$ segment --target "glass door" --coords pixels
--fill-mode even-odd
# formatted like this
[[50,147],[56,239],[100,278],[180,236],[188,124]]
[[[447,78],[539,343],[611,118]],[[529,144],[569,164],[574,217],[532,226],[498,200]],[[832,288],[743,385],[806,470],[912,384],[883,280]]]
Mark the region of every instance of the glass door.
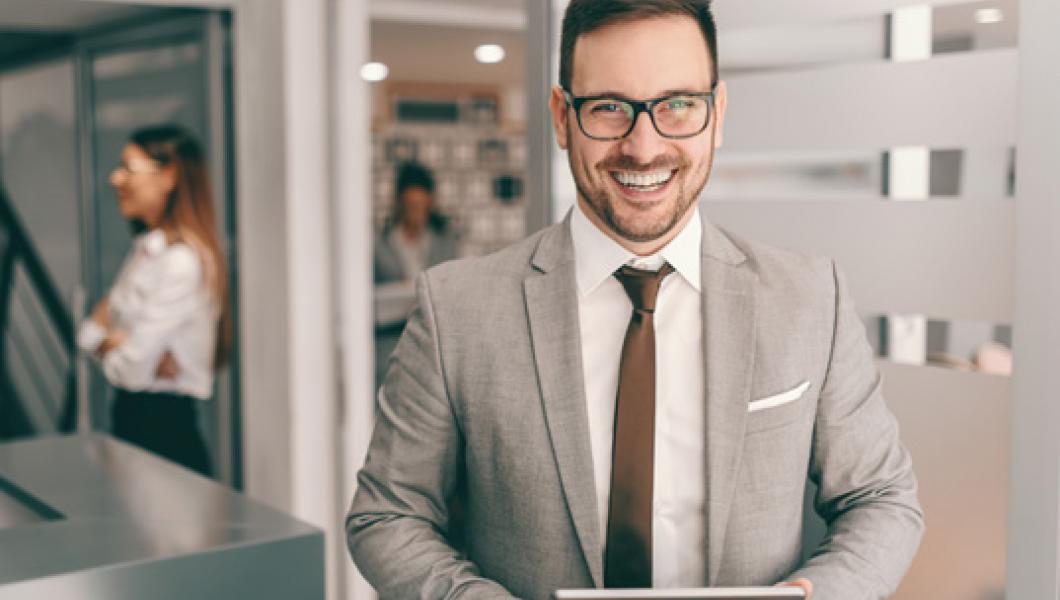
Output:
[[[211,176],[224,247],[228,247],[229,271],[234,273],[234,228],[227,110],[229,95],[226,15],[200,12],[116,29],[82,39],[78,53],[82,134],[81,145],[82,167],[83,267],[88,295],[93,303],[110,287],[130,246],[131,232],[117,209],[116,196],[107,179],[131,133],[140,127],[168,123],[181,125],[195,134],[205,149],[211,165]],[[219,377],[215,398],[200,405],[200,424],[219,478],[239,487],[240,481],[238,450],[237,378],[230,368]],[[98,428],[106,430],[109,425],[109,391],[97,373],[91,387],[92,413]],[[238,364],[238,352],[234,353],[233,364]]]

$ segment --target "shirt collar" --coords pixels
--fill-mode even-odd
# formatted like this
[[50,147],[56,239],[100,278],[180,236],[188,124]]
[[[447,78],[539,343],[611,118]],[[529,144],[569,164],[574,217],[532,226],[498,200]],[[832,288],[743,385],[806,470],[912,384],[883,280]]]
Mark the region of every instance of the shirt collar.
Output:
[[661,267],[667,261],[697,292],[701,291],[701,258],[702,224],[698,206],[694,210],[694,214],[678,235],[656,254],[641,258],[626,249],[609,237],[587,218],[579,202],[573,209],[570,225],[576,265],[576,277],[579,294],[582,298],[591,293],[620,267],[627,264],[640,268],[655,270]]
[[149,256],[154,256],[163,252],[168,245],[166,233],[161,228],[157,228],[139,235],[136,239],[137,248]]

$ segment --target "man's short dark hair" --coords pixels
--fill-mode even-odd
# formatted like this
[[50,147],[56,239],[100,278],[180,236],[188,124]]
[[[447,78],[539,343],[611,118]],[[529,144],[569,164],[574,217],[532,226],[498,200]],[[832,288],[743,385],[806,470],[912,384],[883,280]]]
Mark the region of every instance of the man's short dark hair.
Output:
[[578,37],[613,23],[667,16],[689,16],[699,24],[707,44],[712,62],[712,79],[715,83],[718,79],[716,27],[709,0],[571,0],[566,10],[562,25],[560,59],[560,86],[569,91],[573,77],[573,54]]
[[405,190],[412,187],[418,187],[423,189],[433,195],[435,188],[435,184],[433,176],[427,168],[416,162],[412,161],[408,161],[401,164],[398,169],[395,188],[395,194],[399,199]]

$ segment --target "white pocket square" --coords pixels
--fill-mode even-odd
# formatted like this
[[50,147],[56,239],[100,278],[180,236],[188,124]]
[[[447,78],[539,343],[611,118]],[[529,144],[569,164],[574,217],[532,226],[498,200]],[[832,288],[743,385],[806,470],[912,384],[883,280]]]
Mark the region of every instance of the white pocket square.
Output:
[[788,391],[778,394],[753,401],[748,404],[748,412],[754,412],[779,406],[792,402],[800,398],[810,386],[810,381],[804,381],[796,387]]

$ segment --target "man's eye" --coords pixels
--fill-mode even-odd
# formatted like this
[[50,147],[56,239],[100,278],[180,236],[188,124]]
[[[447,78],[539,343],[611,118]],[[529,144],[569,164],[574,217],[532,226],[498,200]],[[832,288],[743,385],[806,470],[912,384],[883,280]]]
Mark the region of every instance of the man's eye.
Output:
[[611,112],[620,112],[622,109],[620,104],[616,103],[601,103],[593,106],[593,112],[602,112],[606,113]]
[[668,110],[682,110],[690,108],[693,106],[693,101],[686,99],[672,99],[664,102],[664,107]]

